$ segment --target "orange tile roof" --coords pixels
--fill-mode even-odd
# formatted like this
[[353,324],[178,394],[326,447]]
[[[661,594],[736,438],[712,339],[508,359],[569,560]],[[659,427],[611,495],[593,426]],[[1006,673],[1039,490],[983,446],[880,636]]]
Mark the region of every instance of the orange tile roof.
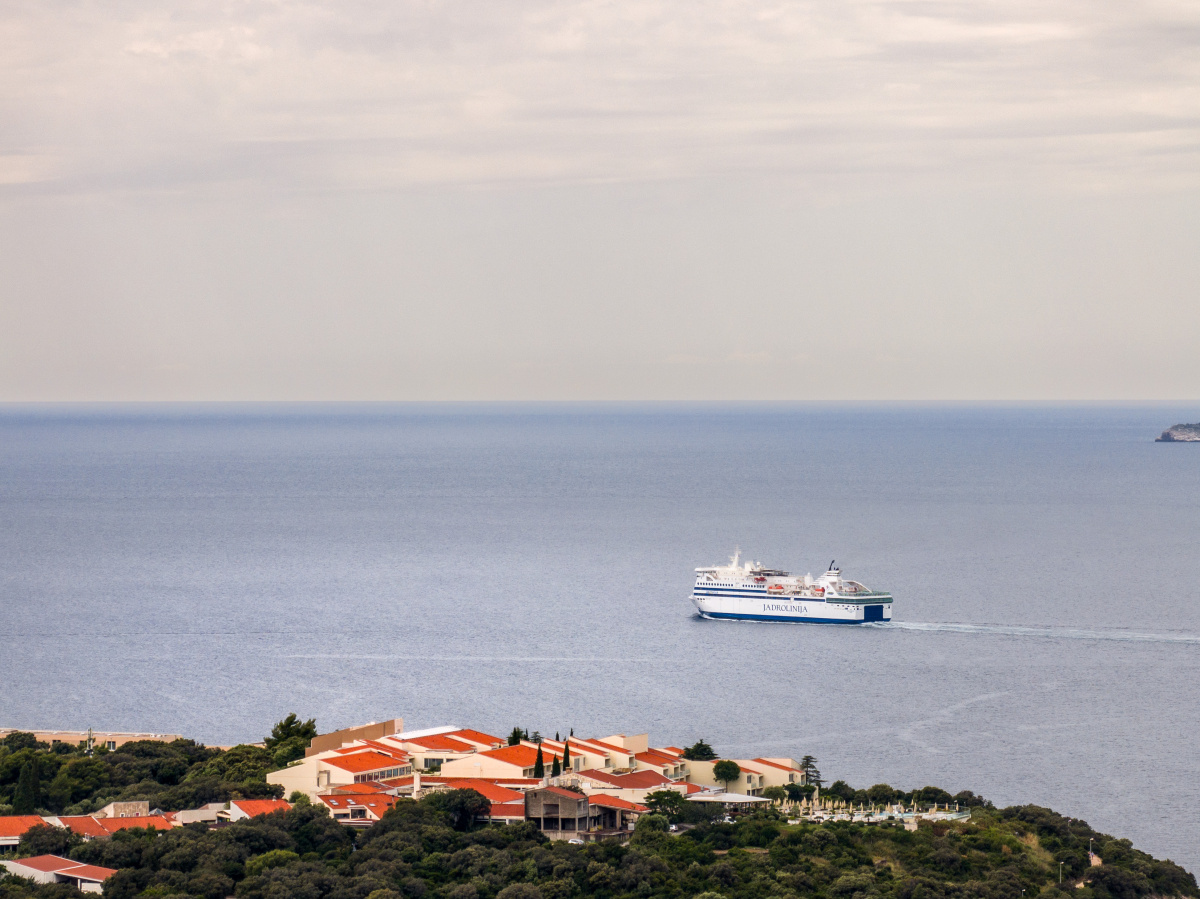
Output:
[[587,798],[585,794],[578,793],[564,788],[550,786],[541,789],[563,797],[578,800]]
[[59,816],[59,821],[71,831],[85,837],[107,837],[110,833],[99,824],[99,820],[91,816]]
[[96,882],[102,882],[117,873],[116,869],[111,869],[99,866],[86,864],[84,865],[79,865],[59,871],[58,873],[73,877],[79,878]]
[[53,855],[42,855],[39,856],[15,859],[17,863],[34,870],[42,872],[51,872],[81,865],[76,861]]
[[343,746],[332,751],[339,755],[356,754],[365,751],[374,751],[380,754],[389,756],[399,761],[407,761],[410,757],[406,751],[395,746],[381,743],[376,741],[366,740]]
[[663,751],[668,752],[676,756],[681,757],[684,750],[679,747],[670,746],[666,747],[663,747]]
[[97,823],[109,834],[125,829],[150,827],[156,830],[170,830],[173,826],[171,822],[159,815],[149,816],[132,816],[120,818],[104,818],[96,819]]
[[82,864],[76,861],[52,855],[40,856],[10,860],[17,864],[33,870],[45,873],[54,873],[83,879],[95,882],[102,882],[116,873],[116,869],[111,869],[93,865]]
[[363,782],[358,783],[335,786],[328,791],[329,794],[371,794],[385,792],[380,788],[384,785],[380,782]]
[[373,794],[341,795],[319,795],[318,798],[329,807],[336,810],[343,810],[360,807],[370,809],[378,818],[398,801],[397,797],[382,793]]
[[[537,748],[519,744],[512,746],[506,746],[499,749],[483,751],[480,755],[499,760],[523,769],[532,767],[536,764]],[[553,760],[558,754],[543,750],[543,760],[548,770]]]
[[33,827],[48,823],[38,815],[22,815],[20,816],[0,816],[0,837],[19,837]]
[[457,737],[490,746],[506,743],[506,739],[494,736],[468,728],[452,732],[446,736]]
[[321,760],[324,763],[354,773],[359,773],[397,767],[399,760],[391,756],[368,750],[365,750],[357,753],[326,758]]
[[601,794],[590,794],[588,798],[591,805],[597,805],[640,812],[645,812],[649,810],[648,807],[627,801],[618,797]]
[[445,734],[437,734],[428,736],[405,739],[405,743],[416,745],[428,750],[454,752],[471,752],[476,750],[475,746],[457,739]]
[[239,808],[242,812],[250,817],[255,817],[259,815],[268,814],[281,810],[286,811],[292,808],[291,803],[281,799],[252,799],[248,800],[232,800],[230,804]]
[[523,801],[523,794],[519,791],[500,786],[487,780],[472,778],[459,778],[455,779],[448,779],[445,783],[455,789],[472,789],[478,792],[493,803],[501,803]]
[[678,759],[667,754],[658,752],[654,750],[636,754],[635,758],[641,761],[656,765],[672,767],[678,765]]
[[627,789],[647,789],[673,783],[670,779],[655,771],[639,771],[619,775],[595,769],[582,771],[579,775]]
[[525,812],[525,806],[523,800],[522,802],[504,803],[493,803],[490,808],[490,816],[504,818],[524,818]]
[[779,764],[762,758],[754,758],[752,761],[783,770],[796,773],[800,773],[800,769],[796,768],[792,768],[788,766]]

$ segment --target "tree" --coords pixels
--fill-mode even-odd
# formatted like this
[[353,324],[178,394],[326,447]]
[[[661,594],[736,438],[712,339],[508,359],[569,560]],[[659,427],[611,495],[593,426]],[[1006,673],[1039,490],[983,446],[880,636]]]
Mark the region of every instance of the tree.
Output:
[[788,794],[784,788],[779,786],[770,786],[765,788],[762,792],[762,797],[772,800],[773,803],[778,803],[783,801],[788,798]]
[[818,787],[823,786],[823,782],[814,757],[810,755],[805,755],[801,761],[800,767],[803,784]]
[[698,761],[707,761],[716,760],[718,757],[710,745],[701,739],[691,746],[685,749],[682,754],[684,759]]
[[448,814],[451,820],[451,825],[456,831],[469,831],[477,819],[489,814],[491,805],[488,799],[474,789],[455,789],[447,791],[431,793],[423,801]]
[[564,747],[562,757],[562,767],[564,771],[570,770],[570,758],[569,739],[564,743]]
[[562,772],[558,756],[552,756],[551,776],[556,777],[560,776]]
[[716,762],[713,767],[713,775],[715,779],[724,783],[727,793],[731,782],[739,779],[741,772],[740,766],[735,762],[730,760],[722,760]]
[[522,740],[527,739],[527,732],[519,727],[514,727],[508,738],[507,742],[509,746],[519,745]]
[[39,805],[40,791],[40,785],[37,758],[35,757],[25,762],[20,771],[12,802],[12,810],[14,815],[32,815]]
[[23,856],[54,855],[65,856],[68,851],[81,843],[82,839],[68,829],[44,824],[30,828],[20,838],[18,853]]
[[304,757],[304,752],[317,735],[316,719],[310,719],[302,723],[295,713],[290,713],[287,717],[276,724],[271,733],[264,741],[265,748],[271,753],[274,762],[279,768],[286,767],[291,761]]
[[14,753],[24,749],[47,749],[47,744],[36,741],[36,737],[33,733],[17,731],[13,731],[0,740],[0,746]]
[[537,753],[533,773],[534,777],[539,779],[545,776],[545,767],[541,744],[538,744]]
[[876,784],[869,788],[866,792],[869,799],[872,803],[883,804],[892,803],[898,796],[899,792],[886,784]]
[[666,816],[673,823],[677,823],[686,810],[686,800],[683,795],[673,790],[660,790],[646,794],[644,801],[645,805],[655,814]]

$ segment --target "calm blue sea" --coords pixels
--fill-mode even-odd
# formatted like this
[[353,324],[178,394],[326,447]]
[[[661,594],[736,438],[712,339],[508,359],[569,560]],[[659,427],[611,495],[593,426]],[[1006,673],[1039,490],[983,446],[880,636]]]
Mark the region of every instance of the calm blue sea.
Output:
[[[0,407],[0,725],[168,731],[219,743],[258,739],[289,710],[315,717],[323,729],[402,715],[411,728],[451,723],[505,734],[513,726],[595,735],[649,730],[660,745],[707,739],[724,755],[816,755],[827,779],[976,790],[999,803],[1044,803],[1200,872],[1200,445],[1154,444],[1163,427],[1200,417],[1194,408],[412,406],[32,408]],[[894,591],[896,624],[865,628],[698,621],[688,600],[693,567],[721,562],[737,548],[769,565],[818,572],[835,557],[848,576]]]

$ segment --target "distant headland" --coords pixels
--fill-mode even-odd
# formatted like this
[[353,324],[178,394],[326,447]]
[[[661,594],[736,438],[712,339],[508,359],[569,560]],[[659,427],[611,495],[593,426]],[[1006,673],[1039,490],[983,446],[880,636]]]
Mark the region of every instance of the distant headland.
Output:
[[1200,442],[1200,422],[1189,424],[1176,424],[1163,432],[1154,442]]

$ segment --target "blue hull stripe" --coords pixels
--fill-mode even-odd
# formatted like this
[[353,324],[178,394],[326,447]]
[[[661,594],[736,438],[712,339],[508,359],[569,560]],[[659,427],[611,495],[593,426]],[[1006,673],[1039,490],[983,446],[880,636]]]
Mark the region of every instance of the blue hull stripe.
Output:
[[838,619],[789,616],[758,615],[735,613],[724,613],[706,612],[701,613],[702,617],[713,619],[749,620],[806,623],[835,624],[845,624],[852,625],[870,623],[860,619]]

